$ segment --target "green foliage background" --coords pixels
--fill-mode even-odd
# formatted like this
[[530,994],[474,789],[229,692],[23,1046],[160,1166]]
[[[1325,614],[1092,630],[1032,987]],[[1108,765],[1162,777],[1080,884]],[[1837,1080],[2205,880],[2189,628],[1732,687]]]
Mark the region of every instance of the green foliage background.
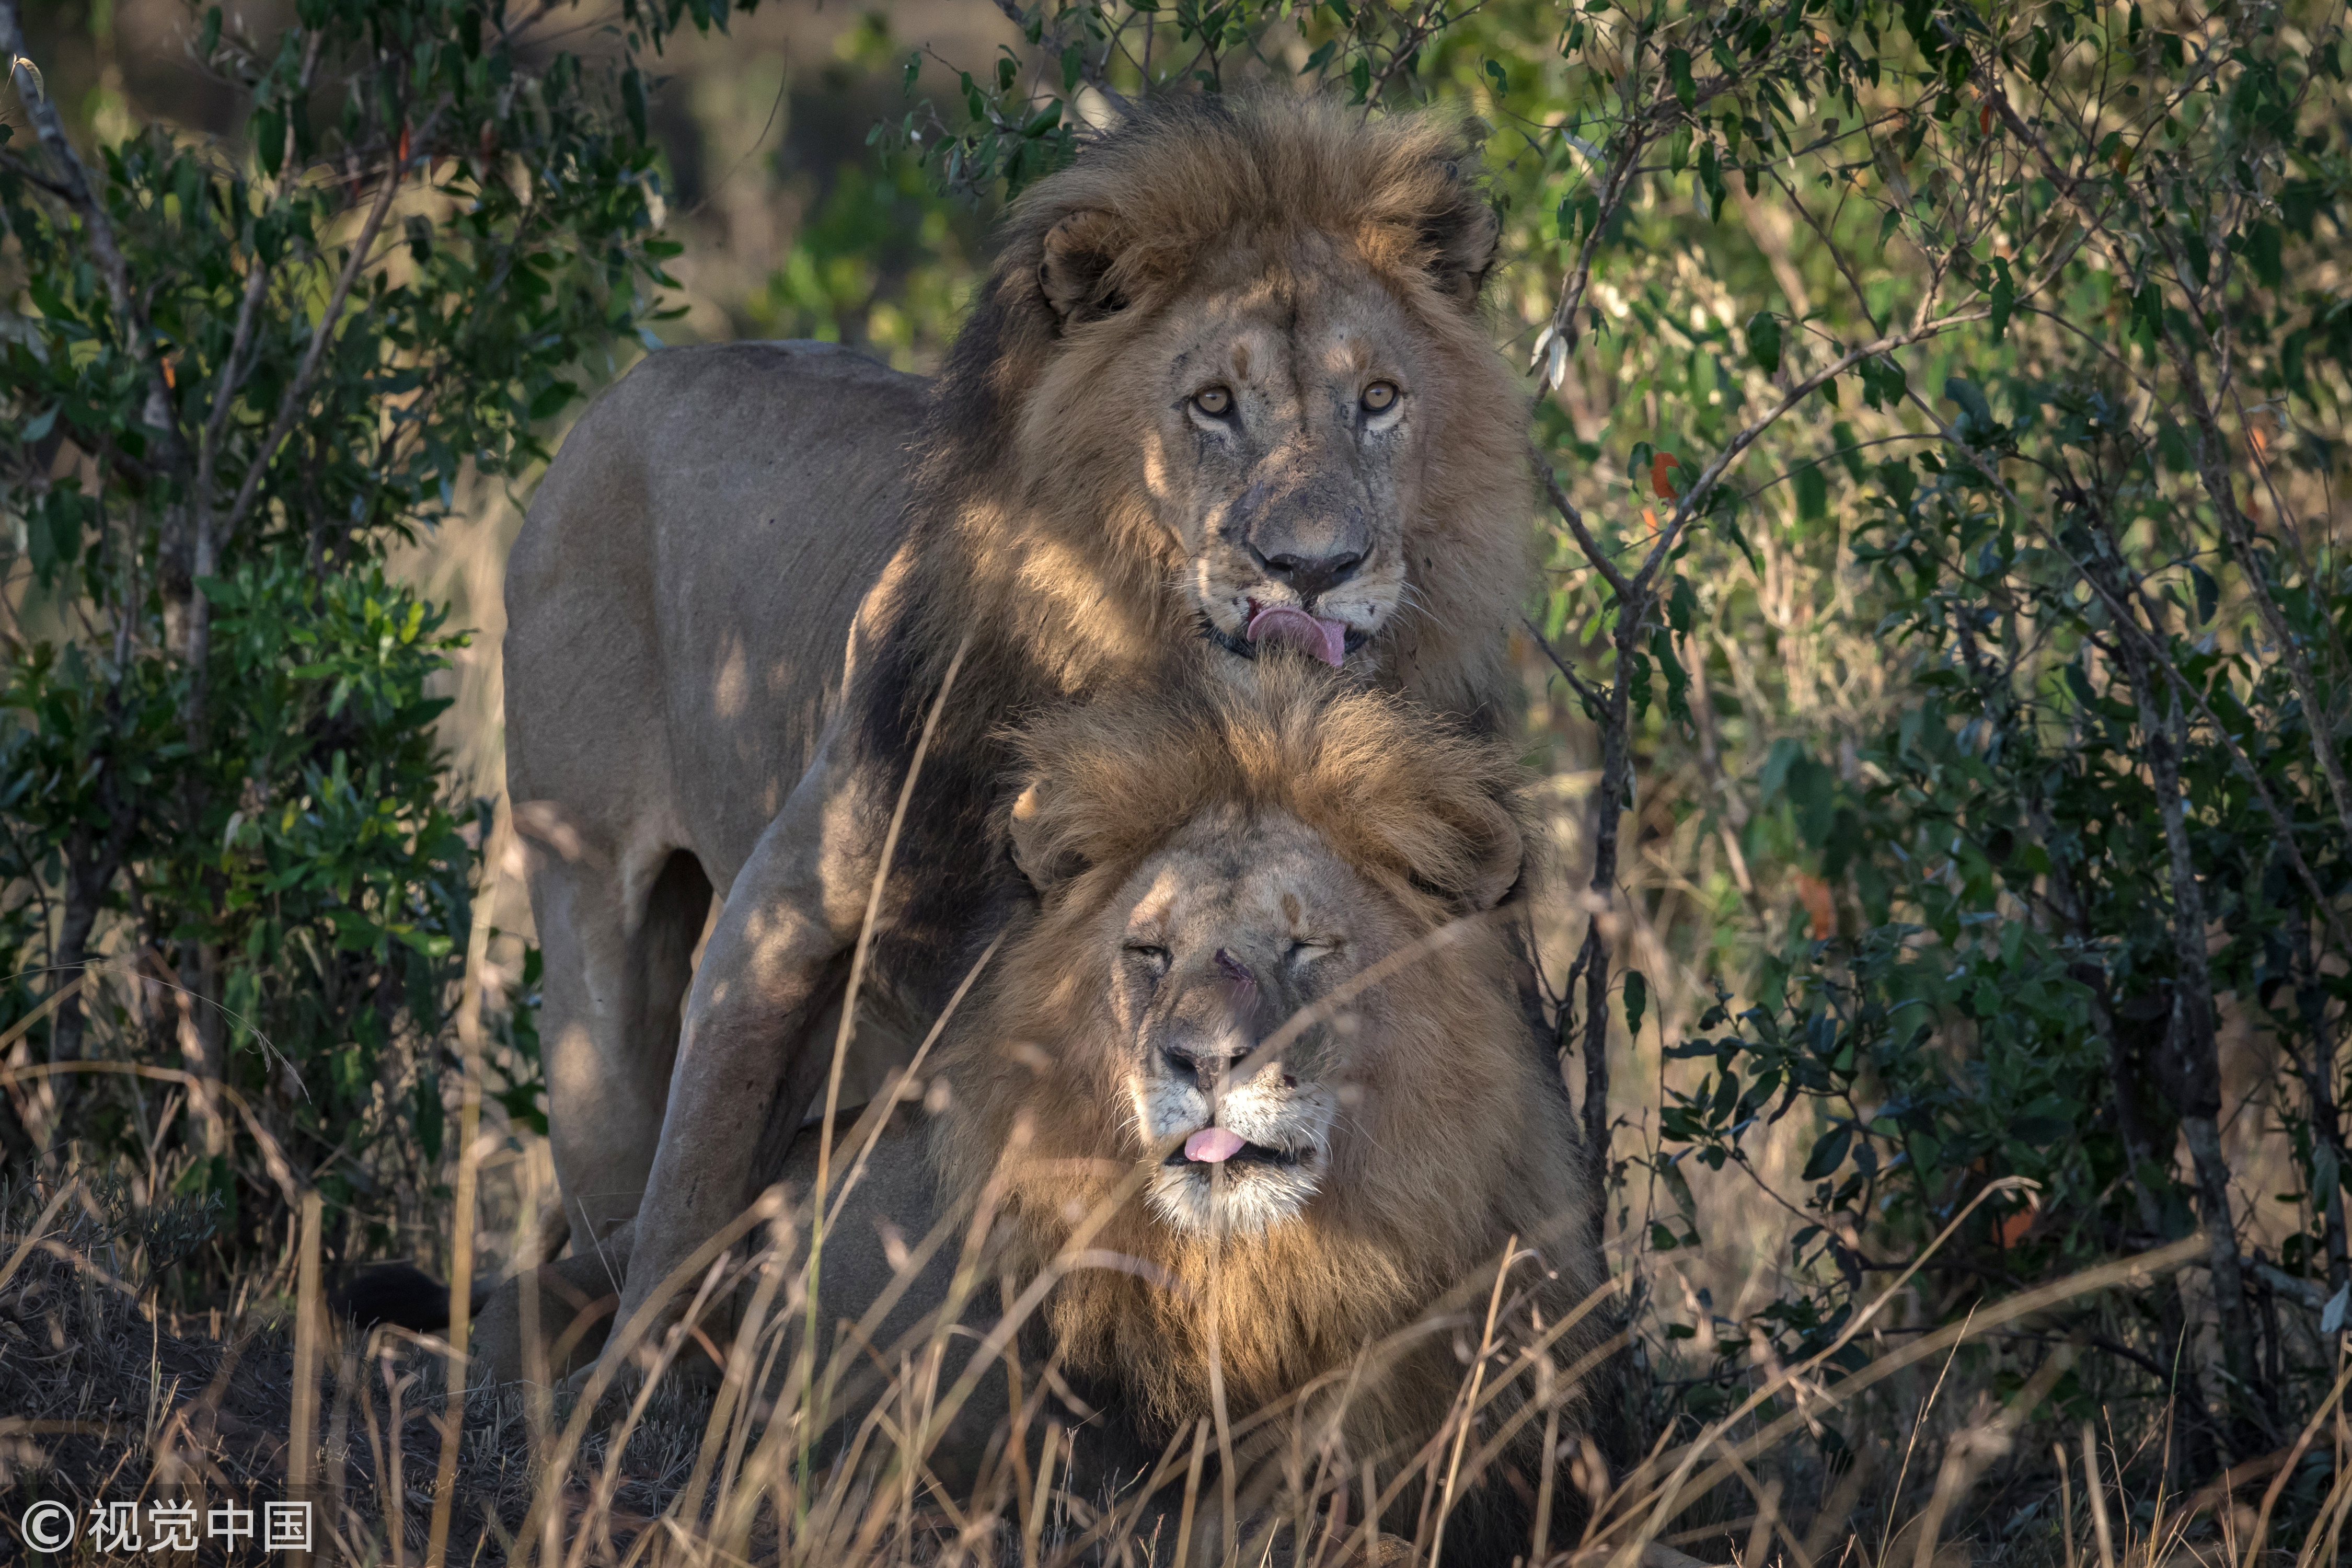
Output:
[[[2201,1268],[2097,1298],[1967,1352],[1979,1385],[2158,1433],[2145,1462],[2184,1481],[2284,1445],[2329,1385],[2352,1295],[2345,1223],[2348,592],[2339,537],[2352,299],[2342,267],[2352,45],[2330,6],[1797,1],[1780,5],[1033,4],[960,54],[909,47],[878,16],[835,34],[827,63],[779,88],[799,219],[773,268],[751,277],[655,237],[661,170],[732,159],[765,105],[745,94],[723,156],[677,128],[681,87],[642,52],[724,16],[625,5],[593,49],[509,44],[493,10],[418,4],[301,13],[331,47],[303,89],[304,36],[219,47],[255,105],[243,141],[197,146],[160,130],[117,139],[101,167],[146,315],[128,322],[19,137],[0,153],[10,298],[0,428],[9,480],[6,926],[20,1021],[47,997],[74,875],[145,800],[106,880],[105,916],[267,1032],[313,1096],[298,1109],[254,1051],[230,1054],[316,1163],[439,1123],[474,862],[428,729],[449,622],[379,572],[389,542],[448,517],[461,468],[527,478],[558,413],[658,310],[667,263],[693,310],[664,331],[824,335],[917,368],[936,361],[982,256],[985,219],[1126,95],[1314,87],[1375,112],[1435,100],[1479,119],[1506,242],[1491,299],[1496,339],[1527,363],[1538,450],[1557,477],[1545,578],[1521,651],[1538,702],[1529,743],[1559,776],[1564,865],[1592,897],[1549,930],[1564,1067],[1614,1146],[1612,1232],[1693,1288],[1649,1307],[1657,1420],[1706,1420],[1774,1361],[1808,1353],[1902,1275],[1898,1332],[1941,1323],[2088,1264],[2201,1233]],[[376,174],[398,142],[413,177],[287,440],[267,439]],[[253,497],[205,574],[173,563],[204,487],[170,455],[233,384],[213,485]],[[272,268],[247,370],[232,369],[238,280]],[[199,661],[171,617],[200,598],[213,619]],[[505,1059],[529,1103],[527,1008]],[[23,1037],[54,1053],[60,1012]]]

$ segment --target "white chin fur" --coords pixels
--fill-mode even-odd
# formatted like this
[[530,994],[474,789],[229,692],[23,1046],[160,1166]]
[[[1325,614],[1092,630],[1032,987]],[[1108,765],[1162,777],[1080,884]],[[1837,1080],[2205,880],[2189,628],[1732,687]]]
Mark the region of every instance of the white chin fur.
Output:
[[[1296,1164],[1279,1165],[1255,1161],[1229,1162],[1220,1167],[1191,1161],[1160,1167],[1146,1194],[1155,1215],[1179,1232],[1202,1235],[1220,1228],[1227,1235],[1255,1235],[1297,1216],[1320,1186],[1328,1164],[1329,1140],[1338,1108],[1336,1097],[1321,1086],[1286,1089],[1279,1086],[1279,1072],[1271,1067],[1254,1080],[1225,1091],[1217,1114],[1217,1121],[1254,1144],[1300,1152]],[[1139,1079],[1129,1088],[1146,1147],[1199,1130],[1210,1121],[1211,1103],[1196,1087],[1167,1079]]]
[[1255,1236],[1297,1216],[1320,1185],[1320,1163],[1304,1160],[1295,1166],[1275,1166],[1255,1163],[1223,1171],[1222,1184],[1212,1173],[1217,1168],[1196,1162],[1160,1169],[1147,1194],[1153,1211],[1174,1230],[1191,1235],[1220,1230],[1232,1236]]

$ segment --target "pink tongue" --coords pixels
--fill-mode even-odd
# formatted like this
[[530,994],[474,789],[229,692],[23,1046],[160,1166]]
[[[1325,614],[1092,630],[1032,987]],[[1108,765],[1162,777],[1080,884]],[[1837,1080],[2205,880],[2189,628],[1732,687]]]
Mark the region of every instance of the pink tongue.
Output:
[[1213,1126],[1202,1129],[1191,1135],[1184,1146],[1184,1154],[1189,1161],[1216,1163],[1227,1160],[1245,1147],[1245,1141],[1229,1129]]
[[1246,636],[1252,643],[1265,641],[1286,643],[1300,648],[1337,668],[1343,663],[1347,626],[1342,622],[1314,616],[1293,605],[1275,605],[1259,610],[1247,624]]

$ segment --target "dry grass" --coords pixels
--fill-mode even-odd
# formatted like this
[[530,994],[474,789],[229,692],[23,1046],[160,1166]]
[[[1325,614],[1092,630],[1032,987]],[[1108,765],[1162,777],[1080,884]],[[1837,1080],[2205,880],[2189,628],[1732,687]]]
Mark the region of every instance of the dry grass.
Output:
[[[1167,1455],[1157,1481],[1112,1497],[1074,1495],[1063,1481],[1066,1438],[1043,1429],[1022,1431],[974,1488],[949,1496],[926,1479],[920,1435],[955,1393],[920,1376],[937,1324],[881,1356],[897,1373],[842,1456],[807,1468],[818,1392],[851,1367],[792,1369],[781,1348],[805,1300],[807,1261],[764,1244],[678,1284],[710,1304],[750,1294],[727,1378],[714,1394],[648,1381],[629,1399],[470,1387],[454,1423],[443,1390],[462,1366],[447,1343],[388,1331],[358,1340],[328,1322],[319,1290],[316,1217],[216,1310],[173,1312],[157,1289],[204,1218],[170,1198],[180,1170],[100,1168],[67,1160],[9,1188],[0,1207],[0,1485],[16,1511],[38,1497],[132,1500],[186,1492],[257,1501],[300,1486],[321,1505],[321,1551],[336,1562],[634,1564],[1170,1562],[1181,1542],[1198,1562],[1225,1559],[1226,1531],[1189,1445]],[[2147,1283],[2161,1260],[2141,1259],[2041,1288],[1940,1333],[1914,1333],[1905,1279],[1848,1332],[1867,1362],[1771,1367],[1713,1425],[1669,1422],[1601,1505],[1585,1539],[1551,1542],[1551,1562],[1632,1564],[1660,1545],[1721,1563],[2110,1568],[2337,1562],[2352,1498],[2352,1437],[2338,1394],[2296,1445],[2185,1495],[2141,1485],[2160,1432],[2080,1427],[2042,1403],[2065,1358],[2003,1405],[1958,1356],[2081,1296]],[[497,795],[503,771],[498,647],[502,566],[520,510],[488,486],[409,567],[479,636],[451,678],[447,738],[469,789]],[[463,1239],[422,1209],[404,1227],[424,1255],[496,1275],[521,1250],[549,1191],[544,1142],[501,1121],[471,1085],[457,1096],[474,1114],[442,1179],[468,1194]],[[1775,1292],[1787,1219],[1762,1196],[1727,1180],[1698,1194],[1710,1247],[1657,1258],[1624,1243],[1618,1288],[1671,1317],[1707,1288],[1733,1319]],[[1318,1524],[1346,1467],[1325,1450],[1301,1455],[1281,1496],[1233,1529],[1234,1561],[1344,1562],[1349,1535]],[[1465,1379],[1459,1423],[1389,1479],[1398,1496],[1429,1500],[1410,1521],[1426,1562],[1445,1503],[1475,1473],[1487,1441],[1476,1396],[1520,1350],[1493,1341]],[[503,829],[488,847],[459,1044],[478,1060],[480,998],[509,989],[530,916]],[[1677,1016],[1700,977],[1678,973],[1658,904],[1632,898],[1617,933],[1653,976],[1675,976],[1662,1005]],[[1659,1063],[1621,1041],[1616,1075],[1638,1123]],[[1842,1472],[1824,1466],[1811,1427],[1823,1421],[1875,1436]],[[1559,778],[1559,854],[1580,858],[1580,780]],[[1646,873],[1668,889],[1705,847],[1666,841]],[[690,1326],[643,1350],[652,1369],[690,1353]],[[2258,1550],[2279,1517],[2312,1521],[2294,1547]],[[1661,1385],[1686,1372],[1644,1337]],[[1786,1173],[1794,1148],[1758,1152],[1765,1173]],[[1580,911],[1548,914],[1554,951]],[[18,1068],[10,1088],[37,1092],[38,1069]]]
[[[804,1307],[810,1261],[765,1239],[793,1232],[782,1194],[738,1225],[755,1244],[725,1256],[715,1243],[671,1281],[696,1307],[627,1361],[654,1374],[691,1353],[698,1323],[744,1301],[718,1388],[700,1394],[658,1376],[572,1393],[469,1387],[454,1423],[443,1391],[464,1364],[450,1344],[385,1330],[361,1338],[334,1329],[320,1301],[315,1202],[276,1264],[229,1309],[196,1319],[159,1307],[154,1286],[204,1223],[182,1205],[136,1205],[116,1174],[70,1165],[5,1194],[6,1247],[0,1273],[0,1484],[16,1503],[180,1496],[256,1503],[296,1487],[319,1502],[321,1552],[338,1563],[587,1564],[1133,1563],[1203,1562],[1331,1563],[1351,1561],[1351,1531],[1332,1527],[1328,1504],[1359,1471],[1330,1447],[1295,1448],[1271,1503],[1225,1525],[1196,1456],[1226,1447],[1247,1428],[1176,1443],[1150,1480],[1113,1497],[1074,1495],[1060,1480],[1068,1442],[1030,1398],[974,1488],[949,1496],[925,1472],[929,1445],[967,1386],[936,1376],[944,1325],[927,1321],[899,1343],[821,1367],[794,1363],[787,1341]],[[1832,1353],[1772,1371],[1726,1417],[1696,1433],[1670,1430],[1603,1495],[1582,1540],[1553,1542],[1545,1561],[1592,1565],[1672,1562],[1653,1542],[1744,1564],[1944,1564],[1992,1562],[2105,1568],[2335,1563],[2352,1505],[2352,1429],[2343,1412],[2352,1364],[2294,1447],[2189,1496],[2129,1494],[2140,1438],[2105,1429],[2054,1432],[2041,1405],[2065,1357],[2002,1406],[1951,1381],[1955,1350],[2100,1289],[2138,1288],[2198,1254],[2197,1238],[2027,1292],[1843,1371]],[[1499,1444],[1491,1391],[1542,1352],[1500,1337],[1492,1313],[1471,1312],[1479,1345],[1448,1430],[1387,1477],[1391,1495],[1420,1499],[1413,1561],[1428,1562],[1447,1506]],[[1976,1500],[2028,1470],[2055,1485],[2060,1498],[1996,1538]],[[1814,1463],[1805,1427],[1827,1417],[1887,1435],[1841,1476]],[[811,1446],[866,1365],[896,1368],[863,1421],[811,1465]],[[2292,1488],[2318,1494],[2297,1547],[2256,1551]],[[1845,1332],[1864,1345],[1908,1286],[1899,1279]],[[1015,1314],[986,1347],[1011,1353]],[[477,1161],[499,1141],[478,1135],[459,1158]]]
[[[0,1196],[0,1486],[16,1504],[182,1496],[255,1504],[291,1489],[319,1504],[321,1549],[331,1560],[373,1563],[683,1564],[1177,1562],[1339,1563],[1370,1544],[1329,1506],[1358,1468],[1331,1443],[1293,1447],[1264,1507],[1225,1515],[1199,1460],[1249,1432],[1197,1432],[1118,1496],[1077,1495],[1066,1485],[1067,1440],[1028,1399],[973,1486],[950,1495],[927,1474],[933,1436],[970,1389],[936,1376],[947,1324],[928,1321],[869,1361],[889,1372],[871,1403],[845,1402],[866,1363],[800,1364],[786,1348],[807,1299],[810,1261],[770,1238],[798,1234],[781,1194],[738,1226],[751,1244],[722,1257],[715,1244],[670,1282],[698,1305],[633,1362],[641,1377],[618,1389],[470,1388],[454,1413],[443,1392],[466,1368],[451,1343],[384,1331],[362,1338],[338,1330],[322,1306],[320,1206],[252,1121],[267,1171],[300,1216],[276,1259],[202,1317],[171,1310],[160,1287],[207,1228],[208,1215],[172,1196],[190,1152],[100,1167],[67,1154]],[[2124,1478],[2147,1473],[2147,1432],[2054,1431],[2042,1405],[2063,1355],[2005,1405],[1950,1374],[1958,1352],[2099,1290],[2140,1288],[2199,1251],[2196,1240],[2023,1293],[1934,1334],[1890,1333],[1909,1304],[1909,1277],[1895,1279],[1828,1353],[1757,1375],[1736,1408],[1705,1427],[1672,1423],[1600,1498],[1584,1536],[1548,1542],[1549,1563],[1664,1563],[1661,1546],[1748,1565],[2017,1563],[2031,1568],[2334,1563],[2352,1500],[2352,1437],[2338,1389],[2297,1446],[2191,1495],[2131,1496]],[[1545,1352],[1504,1337],[1492,1309],[1449,1325],[1477,1342],[1448,1428],[1382,1479],[1421,1561],[1434,1559],[1447,1510],[1502,1446],[1494,1392]],[[544,1150],[490,1113],[468,1079],[449,1176],[461,1202],[450,1257],[493,1274],[519,1250],[544,1190]],[[700,1322],[745,1300],[717,1390],[699,1394],[657,1375],[698,1343]],[[486,920],[478,921],[456,1027],[465,1059],[479,1071],[482,999],[499,982]],[[1823,1420],[1879,1435],[1841,1475],[1823,1467],[1809,1429]],[[219,1116],[242,1115],[233,1092],[155,1067],[90,1063],[159,1078]],[[480,910],[509,895],[503,827],[489,846]],[[1621,1262],[1617,1289],[1654,1297],[1664,1282],[1639,1253]],[[2283,1512],[2312,1522],[2296,1550],[2254,1551]],[[826,1410],[867,1409],[841,1443],[820,1448]],[[11,1093],[37,1088],[46,1070],[26,1065],[0,1074]],[[984,1350],[1012,1355],[1019,1308]],[[1847,1344],[1873,1352],[1858,1368],[1835,1358]]]

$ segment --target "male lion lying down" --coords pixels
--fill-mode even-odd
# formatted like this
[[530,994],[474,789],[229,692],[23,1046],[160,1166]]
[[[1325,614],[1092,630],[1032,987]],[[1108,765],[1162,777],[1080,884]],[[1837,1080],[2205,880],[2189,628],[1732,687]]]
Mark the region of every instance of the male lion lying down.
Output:
[[[1499,1563],[1528,1551],[1540,1495],[1557,1541],[1584,1505],[1571,1473],[1597,1478],[1595,1383],[1610,1329],[1601,1265],[1585,1237],[1592,1181],[1561,1085],[1530,1052],[1512,984],[1513,947],[1494,906],[1521,872],[1520,776],[1509,749],[1381,693],[1350,692],[1297,661],[1265,670],[1257,690],[1196,686],[1051,714],[1017,742],[1025,788],[1010,813],[1013,855],[1035,893],[917,1069],[927,1116],[905,1099],[832,1221],[818,1278],[819,1368],[845,1343],[830,1412],[837,1438],[874,1406],[883,1368],[909,1373],[885,1402],[894,1423],[914,1424],[908,1388],[935,1402],[928,1464],[954,1487],[1003,1455],[1007,1397],[1023,1402],[1028,1435],[1053,1419],[1075,1429],[1067,1480],[1080,1497],[1172,1487],[1205,1458],[1204,1500],[1232,1480],[1238,1519],[1269,1518],[1286,1471],[1360,1521],[1367,1472],[1381,1480],[1382,1527],[1427,1546],[1442,1510],[1449,1561]],[[633,1237],[624,1226],[607,1250],[540,1270],[538,1316],[551,1340],[564,1337],[576,1302],[611,1297]],[[478,1352],[502,1375],[523,1370],[520,1297],[511,1285],[485,1316]],[[727,1313],[737,1334],[796,1336],[802,1307],[746,1322],[740,1296]],[[777,1174],[802,1196],[816,1176],[813,1131]],[[977,1348],[986,1377],[961,1410],[946,1412]],[[589,1360],[603,1323],[571,1340],[555,1374]],[[790,1266],[803,1269],[807,1217],[796,1210]],[[852,1165],[867,1140],[843,1135],[832,1169]],[[1447,1425],[1465,1396],[1478,1409],[1465,1436]],[[1566,1459],[1544,1478],[1547,1437]]]

